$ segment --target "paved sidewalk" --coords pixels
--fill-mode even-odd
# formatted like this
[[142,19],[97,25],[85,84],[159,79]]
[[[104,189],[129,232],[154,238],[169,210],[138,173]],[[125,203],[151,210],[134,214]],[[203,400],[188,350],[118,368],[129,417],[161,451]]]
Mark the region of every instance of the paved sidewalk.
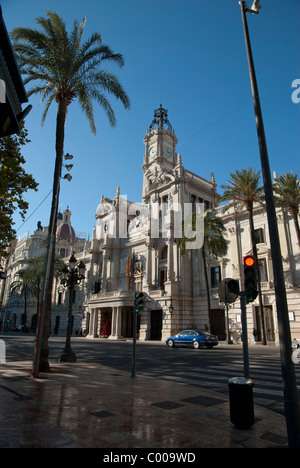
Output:
[[139,374],[132,378],[130,373],[95,364],[89,365],[81,363],[69,364],[52,362],[52,373],[38,375],[38,379],[30,378],[31,362],[11,362],[0,366],[0,411],[1,417],[0,448],[143,448],[154,449],[167,448],[171,449],[224,448],[250,448],[287,447],[286,425],[284,416],[262,407],[255,405],[255,423],[250,430],[237,430],[230,421],[229,406],[229,396],[210,390],[179,383],[164,381]]

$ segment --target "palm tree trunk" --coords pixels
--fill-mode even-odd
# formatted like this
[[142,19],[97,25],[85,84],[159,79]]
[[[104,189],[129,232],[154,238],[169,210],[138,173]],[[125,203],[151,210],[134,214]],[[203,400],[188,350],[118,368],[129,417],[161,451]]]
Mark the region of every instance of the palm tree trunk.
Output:
[[58,108],[56,126],[56,156],[54,176],[53,187],[53,193],[51,210],[48,236],[52,236],[48,244],[48,248],[51,252],[50,259],[49,280],[46,294],[45,313],[45,317],[43,334],[40,357],[39,370],[41,372],[47,372],[51,369],[48,361],[49,353],[48,341],[51,331],[51,312],[52,292],[55,256],[55,237],[57,225],[57,217],[61,171],[63,156],[64,136],[67,107],[63,101],[59,101]]
[[27,292],[26,287],[25,285],[24,296],[24,303],[25,301],[24,308],[23,325],[26,326],[27,318]]
[[208,328],[210,333],[212,332],[211,327],[211,309],[210,294],[208,278],[207,270],[206,257],[204,245],[203,245],[201,249],[202,253],[203,266],[204,272],[205,281],[206,289],[207,304],[208,312]]
[[262,344],[265,345],[267,344],[266,335],[265,324],[263,304],[262,297],[261,287],[260,274],[258,263],[257,246],[256,248],[255,234],[253,218],[253,211],[248,209],[250,228],[252,247],[253,255],[256,261],[256,267],[258,292],[259,306],[259,314],[260,322],[262,333]]

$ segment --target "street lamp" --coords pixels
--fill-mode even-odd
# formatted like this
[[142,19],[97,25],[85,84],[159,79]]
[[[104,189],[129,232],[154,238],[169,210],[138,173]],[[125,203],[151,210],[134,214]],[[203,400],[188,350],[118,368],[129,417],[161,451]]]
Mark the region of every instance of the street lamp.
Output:
[[291,337],[284,275],[283,271],[281,249],[279,237],[273,193],[272,182],[266,141],[261,108],[252,52],[246,16],[246,12],[251,13],[258,14],[261,8],[259,4],[259,0],[254,0],[252,7],[248,8],[246,1],[240,1],[247,55],[251,86],[256,122],[259,147],[265,195],[266,207],[269,229],[270,240],[274,277],[274,284],[276,299],[280,345],[281,361],[285,407],[287,429],[289,444],[290,447],[300,447],[300,415],[294,366],[291,357],[290,343]]
[[69,264],[69,269],[66,265],[62,270],[62,277],[61,281],[62,285],[69,288],[69,297],[68,318],[67,333],[65,347],[64,349],[58,358],[58,362],[76,362],[76,356],[71,347],[72,316],[73,300],[73,292],[76,285],[79,285],[84,278],[85,268],[83,261],[82,260],[76,268],[77,261],[74,254],[70,257]]

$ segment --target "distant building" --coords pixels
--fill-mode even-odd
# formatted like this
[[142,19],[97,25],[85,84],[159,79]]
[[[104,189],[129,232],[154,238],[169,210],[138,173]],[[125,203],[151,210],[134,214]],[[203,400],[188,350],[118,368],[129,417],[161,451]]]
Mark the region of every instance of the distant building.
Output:
[[[300,248],[297,242],[297,235],[292,217],[280,209],[276,209],[282,256],[290,323],[292,338],[300,339]],[[254,218],[255,236],[257,249],[265,322],[266,338],[268,343],[279,344],[277,310],[274,286],[273,268],[267,217],[259,205],[254,208]],[[238,212],[232,208],[227,212],[223,213],[223,207],[219,207],[218,211],[223,220],[226,230],[226,238],[228,242],[228,251],[226,256],[219,260],[219,278],[235,278],[243,286],[243,257],[253,253],[252,248],[248,216],[245,211]],[[262,333],[259,315],[258,298],[252,303],[248,304],[247,309],[248,336],[253,344],[254,340],[253,330],[256,332],[256,341],[261,341]],[[232,338],[237,339],[241,327],[241,318],[240,301],[238,300],[229,306],[229,320]],[[212,279],[215,271],[211,270]]]
[[[5,265],[6,277],[6,281],[0,281],[0,288],[2,300],[2,304],[0,318],[0,329],[14,330],[24,322],[24,298],[17,292],[11,291],[10,286],[17,278],[15,273],[27,267],[29,259],[38,257],[42,255],[46,255],[47,247],[48,227],[42,227],[39,221],[37,228],[31,236],[28,232],[11,243],[9,255]],[[56,254],[64,259],[73,253],[81,253],[88,249],[90,244],[87,240],[77,237],[74,229],[71,223],[71,212],[68,207],[63,212],[58,214],[56,237]],[[52,314],[54,319],[52,332],[56,334],[65,334],[67,323],[67,302],[68,292],[60,284],[60,279],[55,279],[53,287],[53,303]],[[37,298],[31,293],[27,299],[27,308],[26,327],[32,331],[36,328],[37,322]],[[74,327],[80,328],[80,318],[78,314],[82,305],[82,300],[77,293],[76,299],[74,296],[74,313],[77,313],[74,323]]]
[[[87,296],[85,304],[85,319],[83,325],[88,336],[100,337],[106,321],[111,321],[111,338],[132,337],[132,324],[134,297],[134,291],[142,291],[146,294],[144,310],[138,316],[138,335],[141,340],[162,340],[181,329],[193,327],[203,328],[208,326],[208,320],[200,250],[182,258],[176,243],[176,230],[182,226],[182,217],[177,223],[173,216],[173,207],[183,207],[185,203],[189,205],[191,212],[199,201],[207,208],[215,207],[217,194],[214,177],[209,181],[185,169],[182,163],[180,154],[176,152],[177,138],[167,118],[167,112],[161,107],[155,111],[155,117],[144,138],[145,150],[143,165],[143,184],[142,203],[134,203],[121,197],[119,186],[113,199],[102,197],[96,212],[96,223],[91,246],[90,257],[85,259],[88,275]],[[152,225],[149,221],[149,209],[151,212]]]

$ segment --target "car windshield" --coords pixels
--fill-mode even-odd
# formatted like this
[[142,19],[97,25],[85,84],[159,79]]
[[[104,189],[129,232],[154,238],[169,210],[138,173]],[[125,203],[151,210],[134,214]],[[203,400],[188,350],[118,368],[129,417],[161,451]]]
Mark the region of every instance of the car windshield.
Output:
[[204,330],[197,330],[198,333],[204,335],[210,335],[210,333]]

